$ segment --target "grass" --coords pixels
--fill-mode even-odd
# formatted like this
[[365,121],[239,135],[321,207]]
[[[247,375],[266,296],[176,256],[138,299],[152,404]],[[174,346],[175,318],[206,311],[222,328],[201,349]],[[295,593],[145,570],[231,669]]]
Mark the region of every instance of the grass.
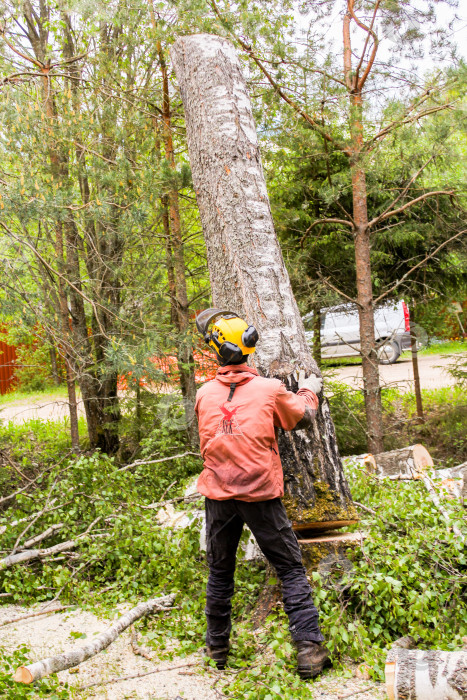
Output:
[[[457,340],[444,341],[440,343],[433,343],[422,349],[419,353],[421,355],[438,355],[436,354],[445,355],[459,353],[467,351],[467,340],[456,339]],[[407,351],[402,354],[405,355],[410,354],[410,351]]]
[[[419,356],[440,355],[446,355],[455,354],[467,351],[467,340],[458,339],[454,340],[445,341],[438,343],[432,343],[418,352]],[[332,358],[323,359],[322,364],[323,368],[338,367],[361,364],[361,356],[352,357]],[[406,350],[400,356],[406,360],[411,354],[411,350]]]
[[47,389],[37,392],[27,392],[15,390],[3,395],[0,395],[0,405],[24,401],[32,402],[38,399],[41,399],[45,397],[61,398],[67,396],[67,390],[65,385],[60,386],[50,385]]

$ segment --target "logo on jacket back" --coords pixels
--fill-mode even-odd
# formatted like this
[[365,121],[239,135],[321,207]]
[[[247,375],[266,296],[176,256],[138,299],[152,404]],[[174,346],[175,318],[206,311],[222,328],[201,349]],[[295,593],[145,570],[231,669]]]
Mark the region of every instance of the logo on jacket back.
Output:
[[242,432],[238,423],[238,421],[235,415],[239,407],[226,408],[225,403],[219,406],[223,416],[220,421],[216,433],[216,437],[223,434],[228,435],[242,435]]

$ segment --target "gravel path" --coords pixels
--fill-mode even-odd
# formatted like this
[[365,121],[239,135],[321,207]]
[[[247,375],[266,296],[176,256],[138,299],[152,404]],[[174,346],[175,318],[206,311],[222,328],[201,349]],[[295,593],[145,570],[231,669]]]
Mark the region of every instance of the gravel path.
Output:
[[[435,389],[454,385],[455,381],[446,371],[447,366],[452,364],[452,358],[445,355],[428,355],[419,357],[419,368],[421,385],[421,389]],[[413,369],[411,357],[405,355],[392,365],[379,365],[381,385],[387,387],[396,387],[404,391],[413,391]],[[325,371],[326,375],[338,380],[342,381],[353,388],[359,389],[363,387],[362,376],[362,365],[358,364],[332,368]]]
[[[69,420],[69,411],[67,398],[60,395],[59,399],[56,395],[50,395],[40,395],[29,400],[11,401],[0,406],[0,420],[5,423],[11,420],[17,423],[21,423],[31,419],[52,420],[61,420],[65,419]],[[83,401],[78,398],[78,416],[85,416]]]
[[[176,657],[171,662],[158,660],[156,655],[151,661],[135,655],[132,650],[128,629],[106,650],[80,665],[78,671],[71,669],[58,674],[60,680],[74,686],[83,686],[99,681],[143,673],[157,669],[164,669],[159,672],[140,678],[93,688],[80,693],[80,698],[97,698],[103,700],[122,700],[127,697],[139,700],[216,700],[225,696],[221,691],[223,682],[229,679],[228,672],[222,673],[219,679],[219,672],[203,670],[202,656],[200,652],[184,658]],[[25,620],[0,628],[0,646],[11,651],[23,643],[29,648],[31,661],[35,661],[63,651],[82,642],[72,634],[86,633],[88,640],[112,623],[89,612],[78,609]],[[316,700],[337,700],[351,693],[359,693],[354,697],[369,700],[383,700],[386,696],[383,685],[365,679],[357,666],[349,664],[348,668],[353,675],[349,679],[332,670],[327,671],[320,679],[310,682],[310,695]],[[0,620],[29,613],[31,609],[14,605],[0,606]],[[168,669],[182,664],[196,664],[170,671]],[[119,606],[120,614],[130,608]],[[144,645],[143,637],[139,644]]]

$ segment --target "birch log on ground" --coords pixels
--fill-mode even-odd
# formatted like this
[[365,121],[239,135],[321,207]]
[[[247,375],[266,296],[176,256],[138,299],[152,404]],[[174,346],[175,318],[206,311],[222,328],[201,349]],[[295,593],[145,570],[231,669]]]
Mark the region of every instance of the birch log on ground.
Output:
[[386,660],[385,671],[386,690],[389,700],[467,700],[467,651],[461,651],[450,652],[435,650],[423,651],[394,647],[389,652]]
[[[194,184],[206,243],[213,302],[214,307],[231,309],[256,326],[260,339],[253,361],[261,375],[280,378],[289,389],[296,391],[298,386],[293,371],[301,368],[320,377],[320,372],[312,357],[274,228],[262,166],[257,135],[250,100],[238,57],[232,43],[220,37],[202,34],[180,37],[170,50],[185,109],[188,146]],[[311,429],[294,432],[280,432],[279,445],[285,479],[285,504],[292,522],[300,524],[321,521],[345,521],[358,519],[343,471],[327,400],[321,395],[317,418]]]
[[127,628],[140,618],[157,610],[167,610],[173,603],[176,596],[172,594],[147,601],[140,604],[121,617],[110,627],[84,646],[74,648],[66,652],[29,665],[18,667],[13,677],[17,683],[29,684],[53,673],[57,673],[80,664],[106,648]]
[[406,475],[413,478],[421,478],[422,473],[429,467],[433,467],[433,460],[427,449],[422,444],[416,444],[408,447],[378,454],[374,456],[376,461],[377,473],[382,476],[389,476]]

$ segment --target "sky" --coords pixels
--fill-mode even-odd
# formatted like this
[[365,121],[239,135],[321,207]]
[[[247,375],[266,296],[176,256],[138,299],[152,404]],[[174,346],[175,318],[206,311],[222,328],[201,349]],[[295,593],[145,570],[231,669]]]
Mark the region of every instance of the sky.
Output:
[[[456,44],[457,55],[467,61],[467,0],[459,0],[457,8],[453,8],[444,2],[437,2],[435,6],[437,25],[446,30],[450,41]],[[345,3],[341,0],[337,0],[331,18],[324,21],[322,32],[332,51],[339,55],[342,55],[342,16]],[[378,52],[378,60],[391,61],[391,49],[397,52],[399,38],[396,34],[392,35],[376,24],[377,33],[380,40],[380,46]],[[439,59],[431,53],[428,39],[424,44],[424,56],[417,61],[419,69],[423,72],[436,68],[439,63]],[[303,16],[298,11],[294,13],[298,24],[304,31],[308,26],[308,20],[311,15]],[[413,6],[427,7],[427,0],[414,0]],[[354,36],[353,40],[358,48],[358,36]],[[415,18],[412,18],[413,26],[417,26]],[[364,36],[361,31],[359,36]]]

